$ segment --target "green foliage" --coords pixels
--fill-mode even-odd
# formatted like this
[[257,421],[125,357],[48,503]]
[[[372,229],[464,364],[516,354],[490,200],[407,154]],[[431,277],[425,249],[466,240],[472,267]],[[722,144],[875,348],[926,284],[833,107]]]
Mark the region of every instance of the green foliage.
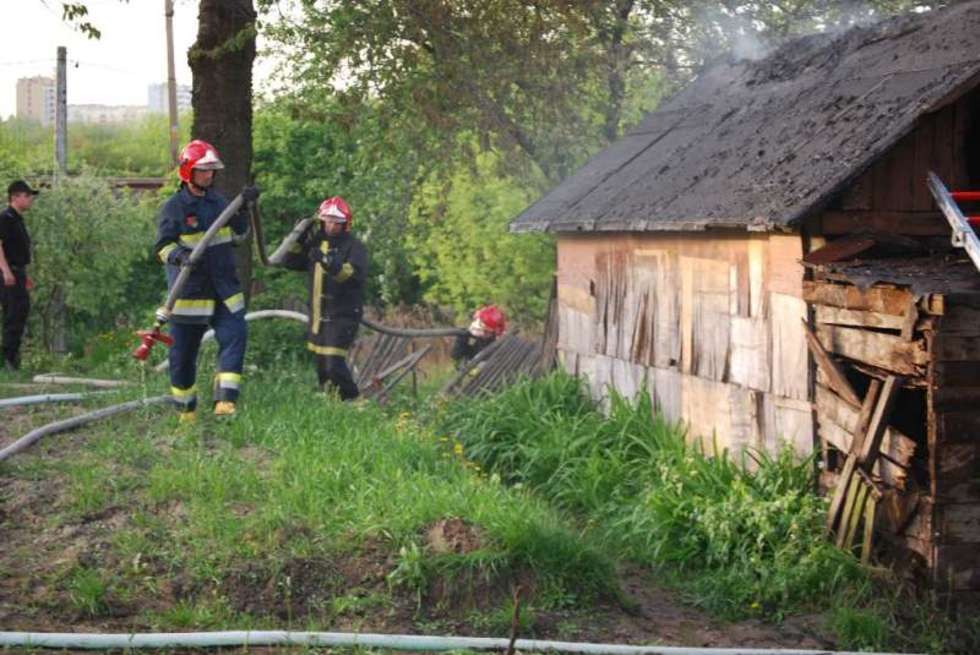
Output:
[[606,418],[590,402],[580,381],[557,373],[541,381],[520,383],[491,398],[465,402],[447,410],[442,427],[455,433],[471,458],[514,484],[528,485],[559,505],[580,514],[612,548],[634,560],[683,572],[696,602],[728,616],[763,614],[772,616],[830,598],[864,579],[857,563],[822,539],[824,501],[811,493],[812,463],[795,461],[788,449],[775,457],[756,455],[753,469],[726,456],[708,457],[686,442],[682,431],[657,419],[646,393],[633,406],[614,394]]
[[71,572],[67,579],[66,586],[72,606],[81,614],[91,617],[104,616],[108,609],[107,601],[109,592],[109,588],[99,571],[84,567],[78,567]]
[[[382,114],[370,105],[363,106],[357,117],[344,120],[336,98],[317,92],[308,98],[288,98],[260,107],[255,115],[253,129],[254,153],[253,167],[263,191],[262,206],[267,242],[271,251],[299,219],[313,214],[324,199],[333,195],[342,195],[351,206],[354,214],[354,231],[366,244],[372,261],[367,293],[371,299],[387,303],[415,303],[418,299],[418,284],[410,264],[406,236],[406,218],[416,164],[414,154],[386,125]],[[273,292],[302,295],[303,277],[277,271],[267,271],[258,275]],[[281,287],[275,280],[284,275],[295,280]]]
[[[169,148],[169,121],[165,115],[151,115],[130,123],[105,125],[70,123],[68,131],[68,158],[69,174],[81,172],[95,175],[163,177],[171,170]],[[43,127],[36,122],[13,118],[0,122],[0,173],[31,179],[39,175],[52,175],[54,166],[54,133],[52,127]],[[190,113],[180,116],[181,139],[184,143],[189,137]]]
[[116,324],[127,324],[145,316],[159,300],[161,276],[160,265],[151,259],[149,245],[153,239],[155,206],[149,201],[141,201],[138,197],[114,192],[105,181],[88,175],[65,179],[55,187],[40,194],[26,219],[36,252],[31,271],[36,287],[33,293],[33,316],[35,328],[49,344],[54,329],[56,298],[61,296],[67,311],[69,330],[76,348],[80,347],[88,334]]
[[411,209],[408,241],[412,254],[412,261],[425,288],[424,299],[437,305],[448,306],[463,316],[480,304],[495,303],[523,321],[543,319],[549,295],[555,260],[553,240],[545,235],[516,235],[508,233],[507,223],[529,204],[533,197],[526,182],[522,184],[499,172],[499,157],[490,152],[476,154],[473,167],[461,166],[444,176],[435,173],[418,190]]

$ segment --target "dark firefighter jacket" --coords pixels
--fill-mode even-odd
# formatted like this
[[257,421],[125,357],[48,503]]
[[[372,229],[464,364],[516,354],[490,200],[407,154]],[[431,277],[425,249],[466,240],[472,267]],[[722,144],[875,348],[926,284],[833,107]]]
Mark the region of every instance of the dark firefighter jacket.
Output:
[[[310,228],[288,254],[282,263],[289,269],[308,271],[310,318],[308,337],[310,348],[316,352],[336,346],[346,347],[352,339],[362,315],[364,290],[368,266],[367,250],[361,241],[348,234],[328,238],[318,224]],[[317,253],[327,254],[332,248],[342,264],[340,273],[330,276],[316,257]]]
[[[232,313],[244,310],[244,298],[236,270],[233,246],[248,230],[247,211],[244,207],[213,238],[204,254],[194,266],[175,304],[172,320],[185,323],[206,323],[213,314],[217,302],[223,302]],[[201,198],[192,194],[183,187],[165,202],[158,217],[157,240],[154,247],[155,254],[166,266],[168,285],[173,284],[179,270],[174,261],[174,255],[181,248],[193,249],[228,204],[221,195],[210,189]]]

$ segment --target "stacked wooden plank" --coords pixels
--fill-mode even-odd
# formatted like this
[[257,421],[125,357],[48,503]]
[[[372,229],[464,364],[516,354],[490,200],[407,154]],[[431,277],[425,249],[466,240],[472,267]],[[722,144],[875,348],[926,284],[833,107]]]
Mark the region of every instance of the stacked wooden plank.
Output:
[[386,401],[388,393],[409,374],[414,374],[415,368],[432,347],[428,345],[420,348],[416,346],[411,338],[378,333],[368,338],[359,341],[351,354],[351,358],[354,363],[355,381],[364,397],[377,399],[381,403]]
[[511,333],[499,338],[462,367],[444,387],[442,393],[449,396],[474,396],[480,393],[490,393],[498,391],[508,384],[523,376],[532,377],[551,369],[552,358],[542,354],[542,342],[535,340],[527,340],[517,334]]
[[863,517],[867,537],[873,533],[911,553],[915,553],[937,587],[980,600],[980,470],[980,294],[944,286],[938,274],[931,293],[910,290],[911,284],[874,284],[863,289],[847,282],[847,274],[830,274],[818,269],[816,280],[804,282],[804,297],[811,307],[812,327],[809,346],[817,365],[815,396],[816,423],[825,467],[822,484],[833,491],[828,523],[841,546],[853,545]]

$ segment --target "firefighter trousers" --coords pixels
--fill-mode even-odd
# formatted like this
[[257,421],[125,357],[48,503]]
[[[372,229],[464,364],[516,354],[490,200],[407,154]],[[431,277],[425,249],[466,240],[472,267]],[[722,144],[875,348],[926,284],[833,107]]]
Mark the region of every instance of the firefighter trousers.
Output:
[[336,389],[341,399],[345,401],[356,399],[360,394],[347,362],[348,350],[355,340],[358,330],[359,320],[355,317],[330,317],[323,320],[319,330],[308,344],[308,348],[315,353],[317,375],[320,386],[326,390]]
[[[244,309],[231,313],[223,303],[217,302],[215,312],[210,319],[210,327],[214,330],[218,345],[217,370],[214,380],[213,401],[238,401],[247,339],[247,328]],[[174,323],[171,332],[174,342],[169,354],[171,390],[174,401],[184,411],[195,411],[197,404],[197,391],[196,387],[197,359],[202,338],[209,325],[196,323]]]

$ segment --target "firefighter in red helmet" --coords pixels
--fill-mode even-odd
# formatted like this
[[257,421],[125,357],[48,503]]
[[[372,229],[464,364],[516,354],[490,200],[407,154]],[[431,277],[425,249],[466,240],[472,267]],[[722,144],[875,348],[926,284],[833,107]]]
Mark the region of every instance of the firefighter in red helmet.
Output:
[[[235,266],[234,245],[243,240],[248,230],[247,211],[246,205],[225,227],[219,230],[191,271],[174,306],[171,319],[174,343],[169,353],[172,400],[181,408],[181,421],[194,420],[197,404],[196,379],[197,356],[202,337],[210,326],[214,329],[219,348],[213,396],[214,413],[219,416],[233,415],[236,411],[247,338],[244,297]],[[229,203],[212,188],[215,172],[225,168],[214,146],[202,140],[193,140],[181,150],[179,157],[180,188],[164,204],[159,214],[155,254],[166,266],[168,285],[173,284],[181,268],[188,265],[191,251]],[[241,194],[246,201],[254,202],[259,195],[256,187],[246,187]]]
[[362,242],[350,233],[353,216],[350,207],[341,196],[334,196],[322,201],[317,213],[318,218],[284,259],[284,265],[290,269],[307,271],[309,282],[309,298],[310,318],[307,336],[307,348],[314,353],[319,384],[325,390],[335,390],[342,400],[353,400],[360,395],[346,360],[348,352],[356,338],[363,311],[363,298],[368,266],[368,253]]
[[450,355],[459,367],[474,357],[503,334],[506,328],[506,319],[504,313],[494,305],[487,305],[476,310],[473,315],[473,319],[469,326],[466,334],[457,336]]

